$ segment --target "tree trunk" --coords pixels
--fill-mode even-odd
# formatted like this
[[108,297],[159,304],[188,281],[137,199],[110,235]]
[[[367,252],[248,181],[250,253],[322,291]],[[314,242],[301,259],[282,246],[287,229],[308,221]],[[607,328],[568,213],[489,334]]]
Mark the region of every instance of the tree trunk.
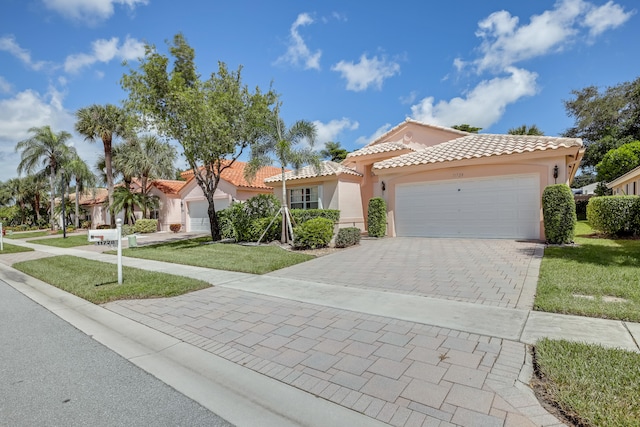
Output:
[[282,208],[283,206],[282,215],[281,240],[283,244],[288,242],[288,234],[287,223],[288,217],[287,212],[288,202],[286,192],[285,169],[284,167],[281,168],[282,190]]
[[105,157],[105,164],[107,183],[108,191],[108,195],[110,218],[110,224],[113,229],[115,226],[115,219],[116,213],[112,211],[114,200],[113,196],[114,188],[113,180],[112,159],[112,149],[111,138],[103,138]]
[[54,204],[55,198],[55,175],[53,167],[51,168],[50,177],[50,186],[51,194],[50,213],[50,217],[51,229],[55,231],[55,216],[54,212],[55,202]]
[[209,218],[212,241],[217,241],[221,240],[221,235],[218,221],[215,209],[213,198],[213,193],[210,199],[208,197],[208,210],[207,210]]
[[80,224],[79,221],[79,198],[80,196],[79,191],[79,187],[78,182],[76,176],[76,181],[75,202],[75,213],[74,224],[76,229],[78,229]]

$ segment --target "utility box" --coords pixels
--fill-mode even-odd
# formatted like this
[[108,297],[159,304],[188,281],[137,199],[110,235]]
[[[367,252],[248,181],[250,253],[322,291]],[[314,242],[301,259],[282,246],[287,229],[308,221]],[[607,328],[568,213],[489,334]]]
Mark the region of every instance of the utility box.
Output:
[[127,236],[128,240],[128,247],[131,248],[137,247],[137,236],[134,234]]

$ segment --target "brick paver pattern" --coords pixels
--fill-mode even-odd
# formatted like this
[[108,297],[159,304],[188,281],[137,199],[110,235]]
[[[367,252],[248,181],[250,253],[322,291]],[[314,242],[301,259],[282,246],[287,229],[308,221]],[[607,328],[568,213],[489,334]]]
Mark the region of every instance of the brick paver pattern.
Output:
[[502,426],[558,425],[558,421],[544,410],[527,387],[517,387],[518,376],[524,362],[526,347],[520,343],[431,326],[221,288],[215,287],[169,299],[132,300],[109,303],[105,307],[233,362],[310,393],[394,426],[431,426],[464,425]]

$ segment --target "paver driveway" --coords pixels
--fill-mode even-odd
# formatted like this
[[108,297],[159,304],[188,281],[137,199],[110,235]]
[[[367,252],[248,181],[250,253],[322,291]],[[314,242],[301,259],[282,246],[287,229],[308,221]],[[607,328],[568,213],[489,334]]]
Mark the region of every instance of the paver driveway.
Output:
[[389,238],[377,240],[363,240],[359,246],[274,272],[270,276],[397,292],[509,308],[532,308],[533,300],[543,247],[540,243],[508,240],[486,239]]

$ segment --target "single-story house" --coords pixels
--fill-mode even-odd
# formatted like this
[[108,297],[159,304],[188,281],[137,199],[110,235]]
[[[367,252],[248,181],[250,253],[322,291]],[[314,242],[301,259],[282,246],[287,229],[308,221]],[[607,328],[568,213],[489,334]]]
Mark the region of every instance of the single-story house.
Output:
[[[541,203],[542,190],[550,184],[572,182],[584,152],[581,139],[543,136],[486,134],[475,134],[407,119],[364,147],[349,154],[342,163],[324,162],[320,171],[308,166],[286,174],[287,202],[291,208],[314,208],[337,209],[341,210],[340,227],[355,226],[365,231],[368,202],[373,197],[383,197],[387,206],[387,236],[544,239],[544,232]],[[265,178],[265,184],[274,185],[274,195],[280,195],[282,188],[281,175]]]
[[[214,196],[214,205],[217,212],[227,207],[234,201],[244,201],[258,194],[272,194],[274,189],[263,182],[265,178],[281,172],[281,168],[268,166],[259,169],[253,182],[248,182],[244,176],[247,163],[236,160],[231,166],[226,168],[222,171],[220,180]],[[185,230],[189,232],[210,232],[210,226],[208,212],[208,202],[196,180],[192,169],[182,173],[181,177],[187,180],[185,184],[179,191],[179,195],[182,201],[182,222],[185,226]]]
[[640,166],[639,166],[626,173],[612,181],[607,184],[607,187],[612,190],[614,195],[640,195]]
[[[152,180],[148,185],[148,194],[156,196],[159,202],[158,209],[150,212],[150,218],[158,220],[158,227],[160,231],[169,231],[170,224],[175,223],[182,223],[181,205],[181,201],[179,193],[180,188],[186,184],[185,181],[171,180]],[[91,221],[93,229],[100,225],[110,223],[111,217],[107,206],[108,192],[106,188],[98,188],[88,191],[80,196],[80,205],[88,212],[83,219]],[[132,183],[130,188],[134,191],[140,191],[140,181],[136,179]],[[135,207],[134,214],[138,220],[142,216],[142,212],[139,207]],[[123,212],[119,212],[115,217],[122,219],[124,216]],[[75,194],[71,194],[71,199],[74,200]]]

